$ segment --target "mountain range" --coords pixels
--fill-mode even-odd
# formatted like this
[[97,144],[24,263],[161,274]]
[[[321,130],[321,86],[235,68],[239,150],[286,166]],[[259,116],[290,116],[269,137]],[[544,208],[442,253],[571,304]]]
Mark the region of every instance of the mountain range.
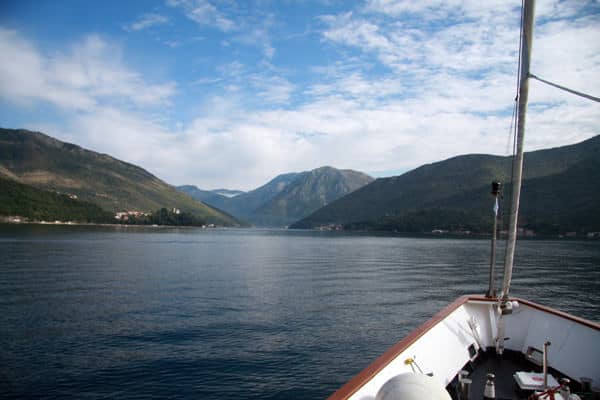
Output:
[[24,130],[0,129],[0,176],[42,190],[66,194],[81,201],[95,204],[110,212],[133,210],[152,212],[162,208],[176,208],[214,224],[232,226],[241,224],[235,218],[221,211],[200,202],[181,192],[140,167],[121,161],[110,156],[84,149],[74,144],[63,142],[41,133]]
[[[335,201],[292,225],[291,228],[313,228],[340,224],[346,229],[368,229],[413,232],[429,231],[433,229],[489,231],[493,220],[492,211],[493,200],[490,194],[490,181],[508,182],[511,172],[511,158],[477,154],[460,156],[443,161],[422,166],[399,176],[378,179],[348,195]],[[526,153],[524,163],[524,178],[520,203],[520,226],[542,232],[587,231],[600,231],[600,135],[578,144]],[[500,209],[509,209],[510,185],[506,186]]]
[[[490,181],[499,181],[505,183],[503,198],[500,203],[501,227],[506,227],[510,193],[511,158],[480,154],[465,155],[422,166],[399,176],[375,179],[361,172],[324,167],[310,171],[282,174],[257,189],[247,192],[219,189],[208,191],[189,185],[176,188],[164,182],[140,167],[50,137],[38,132],[0,128],[0,215],[23,215],[35,219],[53,219],[98,222],[111,221],[116,211],[134,210],[150,213],[163,209],[178,209],[200,221],[227,226],[242,226],[244,220],[259,226],[289,226],[293,228],[332,228],[424,232],[435,230],[489,232],[493,220]],[[577,144],[526,153],[520,208],[519,226],[542,233],[581,232],[600,232],[600,135]]]
[[304,217],[335,200],[348,194],[371,182],[373,178],[363,173],[351,170],[341,170],[326,166],[314,170],[297,173],[290,173],[279,175],[264,185],[254,190],[231,197],[226,197],[211,191],[201,190],[194,186],[180,186],[177,188],[195,198],[258,226],[286,226]]

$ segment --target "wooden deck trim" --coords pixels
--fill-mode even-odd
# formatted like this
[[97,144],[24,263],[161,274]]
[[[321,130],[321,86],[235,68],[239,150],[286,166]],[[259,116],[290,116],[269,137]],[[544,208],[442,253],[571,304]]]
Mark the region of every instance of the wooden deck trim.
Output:
[[524,299],[518,298],[511,298],[511,300],[515,300],[519,302],[519,304],[526,305],[532,308],[563,318],[588,327],[592,329],[600,331],[600,324],[566,313],[566,312],[561,311],[545,306]]
[[388,350],[367,367],[329,397],[329,400],[338,400],[347,399],[351,396],[369,381],[384,368],[402,352],[432,328],[461,306],[472,299],[481,300],[485,300],[485,297],[470,296],[462,296],[436,314],[429,320],[414,330],[407,336]]
[[[426,322],[414,330],[407,336],[388,350],[329,397],[329,400],[339,400],[348,399],[375,376],[401,353],[414,343],[427,332],[458,308],[470,301],[487,302],[493,303],[499,300],[495,298],[489,298],[479,295],[463,295],[436,314]],[[573,321],[596,330],[600,330],[600,324],[595,323],[530,301],[519,298],[510,298],[526,306]]]

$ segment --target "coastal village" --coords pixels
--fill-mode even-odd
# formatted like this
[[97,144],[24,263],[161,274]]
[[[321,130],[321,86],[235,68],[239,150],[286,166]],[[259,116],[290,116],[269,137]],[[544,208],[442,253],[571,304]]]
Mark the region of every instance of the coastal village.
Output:
[[[49,224],[58,225],[80,225],[84,223],[73,221],[68,221],[56,220],[52,221],[40,220],[33,220],[29,218],[21,216],[0,216],[0,223],[19,224],[33,223],[45,225]],[[115,212],[114,219],[117,225],[131,225],[127,222],[132,222],[137,218],[144,218],[151,217],[153,213],[135,210],[127,210]],[[210,222],[209,224],[204,224],[198,227],[204,229],[211,228],[215,228],[218,226]],[[177,208],[172,208],[168,211],[176,215],[181,215],[182,211]],[[69,195],[70,198],[77,198],[77,195]],[[151,226],[155,227],[159,225],[153,223]],[[96,224],[94,223],[90,225],[105,225],[103,224]]]
[[[146,212],[131,210],[127,210],[129,211],[124,211],[116,212],[114,218],[118,221],[127,221],[131,218],[135,218],[148,217],[152,214]],[[178,215],[181,211],[177,209],[177,213]]]

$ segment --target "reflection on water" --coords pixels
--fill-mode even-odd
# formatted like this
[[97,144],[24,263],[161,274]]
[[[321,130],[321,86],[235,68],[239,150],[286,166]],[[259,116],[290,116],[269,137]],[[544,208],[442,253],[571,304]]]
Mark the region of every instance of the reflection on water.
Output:
[[[0,392],[17,397],[98,397],[131,398],[153,396],[179,398],[324,398],[399,339],[457,297],[466,293],[484,293],[487,287],[489,241],[480,240],[428,239],[333,233],[256,230],[225,230],[28,226],[0,226]],[[600,246],[598,242],[523,241],[518,244],[512,293],[593,320],[600,320]]]

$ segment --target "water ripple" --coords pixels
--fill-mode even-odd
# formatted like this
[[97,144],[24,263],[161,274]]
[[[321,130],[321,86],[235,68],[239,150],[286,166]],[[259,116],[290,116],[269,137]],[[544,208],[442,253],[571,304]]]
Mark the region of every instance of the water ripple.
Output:
[[[50,227],[3,227],[0,232],[0,391],[8,398],[160,398],[247,399],[323,398],[416,327],[463,293],[483,293],[487,287],[489,242],[481,240],[426,239],[315,232],[251,230],[137,229]],[[600,320],[600,245],[596,242],[525,241],[518,244],[512,293],[594,320]]]

